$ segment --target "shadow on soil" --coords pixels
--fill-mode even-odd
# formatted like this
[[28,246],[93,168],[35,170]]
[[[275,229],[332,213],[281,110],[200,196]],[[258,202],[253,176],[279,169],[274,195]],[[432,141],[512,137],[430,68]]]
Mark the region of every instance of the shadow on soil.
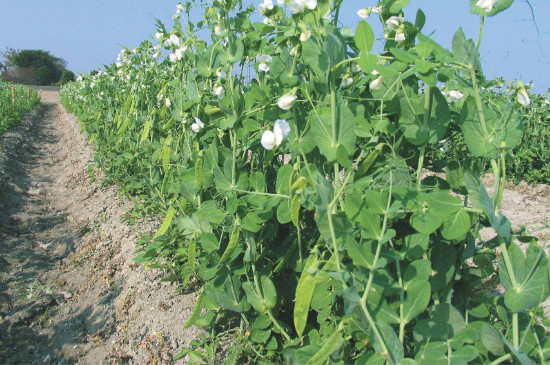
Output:
[[64,322],[53,324],[50,319],[67,298],[62,294],[53,294],[44,279],[49,271],[59,269],[61,260],[73,252],[78,233],[69,228],[66,215],[53,209],[48,202],[48,196],[40,189],[47,184],[54,184],[47,177],[48,169],[55,168],[56,156],[48,155],[44,145],[56,143],[58,138],[44,117],[54,108],[54,104],[41,104],[35,113],[0,138],[0,363],[47,363],[63,358],[67,361],[77,361],[84,344],[92,342],[94,334],[103,331],[113,331],[112,326],[106,324],[112,316],[97,308],[87,307]]

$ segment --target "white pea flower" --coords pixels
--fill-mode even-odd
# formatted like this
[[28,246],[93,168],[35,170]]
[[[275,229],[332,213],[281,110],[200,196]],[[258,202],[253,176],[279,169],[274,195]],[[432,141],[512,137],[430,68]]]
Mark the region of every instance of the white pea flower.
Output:
[[167,97],[165,103],[166,107],[170,107],[171,105],[171,100],[168,98]]
[[269,55],[258,55],[256,59],[257,62],[259,62],[258,68],[260,71],[267,72],[269,71],[269,64],[272,60],[272,57]]
[[304,42],[308,40],[311,36],[311,31],[309,29],[305,29],[300,35],[300,41]]
[[398,28],[405,19],[406,18],[395,16],[391,16],[385,23],[388,29],[391,30]]
[[372,8],[364,8],[357,11],[358,16],[364,19],[367,19],[369,17],[372,10]]
[[174,34],[172,34],[169,39],[170,39],[170,43],[175,46],[179,46],[180,44],[180,40],[178,36]]
[[349,86],[353,83],[353,78],[348,74],[349,75],[345,75],[341,82],[341,87],[344,88],[348,87]]
[[204,124],[199,118],[195,117],[194,116],[195,124],[194,122],[191,126],[191,129],[196,133],[197,133],[202,129],[204,128]]
[[160,52],[155,52],[157,53],[153,54],[153,58],[158,59],[156,58],[160,57]]
[[490,12],[494,9],[493,8],[499,0],[478,0],[476,4],[476,6],[477,6],[481,8],[486,12]]
[[220,99],[222,99],[225,95],[225,91],[223,86],[221,85],[213,87],[213,91],[214,95],[215,95]]
[[452,90],[448,92],[443,91],[442,93],[445,97],[448,102],[452,102],[453,103],[458,102],[462,97],[463,99],[464,94],[460,92],[455,90]]
[[223,33],[223,27],[222,29],[221,25],[215,25],[214,30],[215,34],[219,36],[220,35]]
[[175,63],[177,60],[177,55],[175,54],[170,54],[169,57],[170,62]]
[[383,9],[383,7],[381,4],[380,6],[374,7],[371,8],[372,13],[381,14]]
[[260,13],[263,13],[268,10],[272,10],[274,7],[273,1],[271,0],[264,0],[264,2],[258,6],[258,11],[259,9]]
[[277,0],[277,4],[280,6],[286,5],[285,4],[285,0]]
[[155,36],[157,40],[161,38],[163,35],[163,33],[161,32],[157,32],[156,31]]
[[179,10],[180,14],[183,10],[184,9],[182,4],[178,4],[176,6],[178,12]]
[[267,130],[262,134],[261,143],[264,148],[268,150],[272,149],[276,146],[280,145],[285,137],[290,133],[290,126],[286,120],[281,119],[277,119],[275,122],[273,131]]
[[294,92],[289,92],[279,98],[278,103],[278,105],[281,109],[286,110],[290,110],[294,104],[297,98]]
[[524,106],[528,106],[530,103],[531,102],[528,94],[525,88],[523,87],[521,87],[518,91],[517,97],[517,101],[522,105]]
[[275,25],[274,21],[267,17],[264,17],[262,21],[265,24],[270,26],[274,26]]
[[291,0],[291,1],[288,6],[289,10],[293,14],[304,12],[306,8],[312,10],[316,8],[317,4],[317,0]]
[[382,88],[383,86],[383,76],[380,75],[379,77],[374,80],[370,82],[369,86],[371,90],[377,90]]
[[122,66],[121,62],[117,62],[116,65],[117,68],[120,68]]
[[164,39],[163,46],[166,47],[170,47],[171,45],[172,44],[170,39],[166,39],[165,41]]
[[398,28],[396,32],[395,39],[396,42],[400,43],[404,41],[405,41],[406,37],[404,30],[402,28]]

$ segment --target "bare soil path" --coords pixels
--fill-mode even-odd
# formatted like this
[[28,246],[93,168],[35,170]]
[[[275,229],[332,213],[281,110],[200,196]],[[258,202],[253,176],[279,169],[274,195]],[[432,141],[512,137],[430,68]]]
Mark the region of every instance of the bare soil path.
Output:
[[59,103],[58,92],[43,90],[41,107],[28,115],[22,124],[0,137],[0,363],[136,363],[171,363],[173,356],[196,336],[196,329],[183,331],[183,325],[194,306],[195,295],[176,294],[177,285],[163,282],[161,273],[134,264],[135,244],[141,233],[153,231],[159,222],[141,220],[138,225],[130,225],[124,218],[133,205],[117,194],[115,187],[102,187],[97,183],[90,183],[88,165],[93,159],[93,152],[74,117],[66,112]]

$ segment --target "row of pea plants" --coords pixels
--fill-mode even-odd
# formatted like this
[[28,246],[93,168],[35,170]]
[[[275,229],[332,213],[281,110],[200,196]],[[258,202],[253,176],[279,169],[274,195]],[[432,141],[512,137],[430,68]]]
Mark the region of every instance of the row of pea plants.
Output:
[[22,119],[26,113],[34,108],[39,100],[38,92],[26,86],[0,81],[0,136],[7,131],[7,130],[21,122]]
[[[522,98],[516,101],[524,124],[524,134],[520,143],[510,151],[507,157],[507,177],[515,183],[525,181],[531,184],[550,184],[550,166],[547,162],[550,158],[550,146],[547,142],[550,135],[550,90],[542,94],[536,94],[529,92],[528,88],[533,85],[529,84],[524,87],[526,91]],[[473,159],[461,133],[460,125],[451,123],[449,137],[441,142],[439,148],[432,149],[428,153],[432,154],[431,158],[435,161],[439,161],[445,158],[455,159],[469,166],[475,165],[482,172],[491,171],[490,160],[485,158],[479,159]],[[522,85],[516,82],[507,82],[501,78],[490,81],[482,93],[483,100],[487,103],[509,101]],[[433,166],[432,169],[437,170],[439,166]],[[460,97],[459,93],[453,97]]]
[[[356,30],[341,25],[339,14],[343,0],[266,0],[255,9],[239,0],[219,0],[202,4],[202,19],[196,24],[189,19],[196,3],[178,4],[172,30],[157,22],[156,39],[122,51],[118,62],[61,89],[64,106],[76,114],[97,148],[97,161],[145,211],[163,213],[164,219],[156,235],[142,243],[138,262],[168,270],[184,286],[200,286],[197,304],[186,324],[208,328],[214,336],[224,330],[256,346],[248,355],[251,362],[271,361],[298,364],[347,363],[407,364],[542,363],[550,361],[549,346],[541,304],[549,294],[549,272],[546,254],[534,238],[515,230],[500,210],[509,152],[522,141],[523,127],[517,101],[525,102],[526,89],[519,83],[510,100],[483,101],[480,90],[489,83],[482,72],[479,54],[483,26],[475,43],[458,28],[449,51],[422,32],[426,14],[419,10],[412,19],[404,14],[408,0],[381,0],[373,7],[358,10]],[[426,173],[434,163],[429,152],[449,137],[449,124],[458,125],[472,159],[488,159],[495,177],[494,194],[489,194],[474,169],[443,157],[445,176]],[[512,0],[472,0],[472,11],[480,15],[481,22],[511,6]],[[385,36],[376,40],[369,22],[382,22]],[[204,349],[187,349],[192,360],[206,361]],[[493,238],[482,241],[479,231],[488,226]],[[253,13],[259,11],[265,21],[252,23]],[[196,35],[210,31],[206,42]]]

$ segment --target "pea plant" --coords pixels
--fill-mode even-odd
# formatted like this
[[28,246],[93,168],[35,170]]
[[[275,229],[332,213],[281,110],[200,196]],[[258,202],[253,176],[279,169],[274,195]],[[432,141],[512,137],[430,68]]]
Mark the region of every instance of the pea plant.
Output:
[[[148,212],[164,214],[164,220],[155,236],[142,241],[136,261],[168,270],[184,286],[200,286],[197,304],[185,326],[197,325],[209,329],[214,336],[228,329],[251,346],[255,362],[275,361],[296,364],[349,363],[389,364],[544,363],[550,360],[546,321],[540,305],[549,295],[549,272],[546,254],[535,238],[521,235],[499,209],[507,177],[506,157],[521,141],[524,128],[517,103],[501,99],[486,101],[480,91],[489,83],[482,71],[479,55],[485,17],[494,16],[511,5],[513,0],[472,0],[472,12],[480,14],[481,25],[477,41],[468,39],[461,28],[455,33],[450,52],[422,32],[426,16],[420,9],[412,19],[404,15],[408,0],[381,0],[374,7],[359,9],[356,30],[341,25],[340,8],[344,0],[265,0],[256,9],[240,0],[221,0],[205,3],[187,2],[178,4],[171,31],[157,21],[156,42],[144,41],[139,48],[122,50],[118,62],[62,88],[63,105],[76,114],[98,149],[97,162]],[[472,160],[487,159],[495,176],[495,194],[489,195],[473,164],[444,160],[443,174],[433,174],[429,151],[442,145],[452,132],[451,124],[457,126]],[[377,40],[369,21],[381,21],[385,35]],[[184,350],[197,361],[205,361],[206,351]],[[190,13],[202,8],[202,20],[193,24]],[[488,226],[493,238],[483,241],[479,231]],[[525,89],[517,88],[513,97],[525,103]],[[252,23],[256,11],[265,21]],[[197,34],[210,33],[206,41]]]
[[0,81],[0,136],[10,128],[20,123],[25,113],[33,109],[38,102],[39,98],[37,91],[33,90],[26,86]]

